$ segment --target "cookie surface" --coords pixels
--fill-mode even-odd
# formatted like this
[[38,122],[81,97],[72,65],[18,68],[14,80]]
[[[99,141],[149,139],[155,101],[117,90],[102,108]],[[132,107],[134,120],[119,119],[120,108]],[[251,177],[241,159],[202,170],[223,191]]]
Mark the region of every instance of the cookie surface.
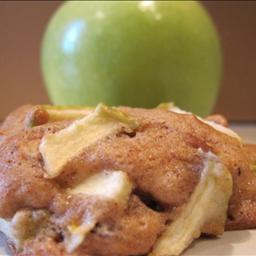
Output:
[[[46,180],[43,160],[39,150],[41,139],[47,134],[52,134],[68,126],[71,121],[56,122],[41,124],[34,127],[27,126],[27,115],[33,111],[34,106],[27,106],[18,110],[9,116],[0,131],[0,217],[9,219],[14,216],[19,210],[28,209],[35,211],[42,209],[49,215],[49,223],[39,232],[35,232],[35,236],[26,239],[17,255],[141,255],[149,253],[157,238],[166,229],[166,223],[172,221],[174,211],[186,204],[198,183],[203,166],[202,160],[198,154],[199,149],[208,152],[213,152],[221,161],[231,173],[233,177],[233,194],[230,201],[226,229],[243,229],[256,227],[256,175],[251,167],[256,165],[255,147],[244,145],[238,139],[220,132],[199,120],[195,116],[157,109],[147,110],[122,107],[118,109],[138,120],[139,125],[133,133],[122,132],[113,134],[98,141],[86,149],[69,163],[58,177]],[[123,209],[111,202],[101,202],[98,198],[76,196],[68,197],[66,191],[77,184],[91,173],[96,173],[104,170],[123,170],[135,186],[129,199],[127,207]],[[80,215],[85,216],[96,209],[101,209],[98,223],[75,252],[69,253],[64,249],[65,228]],[[216,234],[213,223],[205,229],[205,233]]]

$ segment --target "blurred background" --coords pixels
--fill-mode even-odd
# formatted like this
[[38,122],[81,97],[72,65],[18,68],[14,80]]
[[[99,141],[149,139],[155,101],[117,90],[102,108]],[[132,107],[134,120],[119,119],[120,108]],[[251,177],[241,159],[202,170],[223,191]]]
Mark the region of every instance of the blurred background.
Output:
[[[6,114],[18,106],[25,103],[47,103],[49,102],[43,82],[40,66],[40,48],[43,35],[50,17],[61,4],[61,1],[0,1],[0,90],[0,120],[2,120]],[[237,121],[252,122],[256,121],[256,9],[256,2],[252,1],[202,1],[203,5],[207,8],[215,23],[220,35],[223,53],[223,72],[220,93],[214,112],[218,112],[224,114],[230,121]]]

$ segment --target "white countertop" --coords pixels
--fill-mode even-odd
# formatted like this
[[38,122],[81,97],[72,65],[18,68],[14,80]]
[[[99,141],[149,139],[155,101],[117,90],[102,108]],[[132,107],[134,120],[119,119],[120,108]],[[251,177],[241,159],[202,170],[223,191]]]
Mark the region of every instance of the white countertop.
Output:
[[243,124],[235,123],[230,125],[230,128],[236,132],[243,138],[244,142],[248,143],[252,143],[256,144],[256,123],[247,124]]

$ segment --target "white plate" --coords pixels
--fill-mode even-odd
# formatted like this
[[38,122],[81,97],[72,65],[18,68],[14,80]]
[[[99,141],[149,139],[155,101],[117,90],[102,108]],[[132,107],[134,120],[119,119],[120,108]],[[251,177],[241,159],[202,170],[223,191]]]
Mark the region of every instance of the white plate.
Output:
[[[239,256],[256,255],[256,230],[245,230],[241,231],[233,231],[225,232],[221,238],[215,239],[199,239],[192,244],[186,251],[182,256]],[[8,250],[6,247],[5,240],[3,236],[4,235],[0,235],[0,256],[9,256]]]
[[0,255],[3,256],[7,256],[11,255],[9,252],[8,247],[7,247],[4,235],[1,233],[0,234]]
[[205,239],[200,239],[194,242],[187,250],[183,255],[186,256],[237,256],[256,255],[256,230],[244,230],[242,231],[229,231],[224,233],[220,238],[212,239],[209,238]]

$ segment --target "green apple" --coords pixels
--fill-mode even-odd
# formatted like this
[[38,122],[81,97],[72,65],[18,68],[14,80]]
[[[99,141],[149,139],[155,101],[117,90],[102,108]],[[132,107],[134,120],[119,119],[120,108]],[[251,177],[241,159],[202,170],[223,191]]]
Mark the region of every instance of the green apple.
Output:
[[42,48],[42,65],[45,82],[51,99],[55,104],[68,105],[96,105],[99,101],[111,105],[127,105],[135,107],[153,107],[162,102],[172,101],[180,107],[201,115],[206,115],[212,110],[217,96],[220,79],[221,67],[221,57],[219,41],[215,28],[209,16],[201,4],[195,1],[71,1],[63,4],[51,19],[44,37]]

